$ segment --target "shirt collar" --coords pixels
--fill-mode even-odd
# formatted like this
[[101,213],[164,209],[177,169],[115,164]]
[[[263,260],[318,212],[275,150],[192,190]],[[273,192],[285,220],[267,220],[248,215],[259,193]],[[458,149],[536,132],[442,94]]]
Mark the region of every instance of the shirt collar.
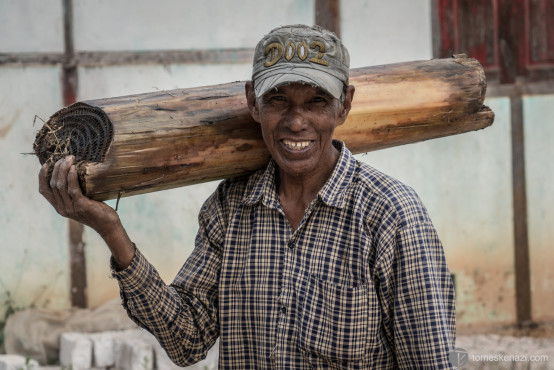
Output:
[[327,205],[339,208],[343,208],[345,204],[345,193],[353,178],[356,168],[356,160],[341,140],[333,140],[333,144],[340,153],[338,161],[332,174],[318,193],[318,197]]
[[243,199],[243,204],[250,205],[254,204],[263,199],[263,204],[270,208],[277,209],[280,203],[278,199],[275,177],[276,165],[272,158],[264,171],[261,170],[251,176],[248,182],[247,190]]
[[[339,158],[332,174],[318,193],[317,197],[329,206],[340,208],[344,208],[344,198],[345,192],[352,181],[356,166],[356,160],[341,140],[333,140],[333,144],[340,153]],[[260,171],[250,178],[246,193],[243,199],[243,203],[249,205],[255,204],[261,200],[265,206],[276,209],[280,207],[275,180],[276,164],[272,158],[264,171]]]

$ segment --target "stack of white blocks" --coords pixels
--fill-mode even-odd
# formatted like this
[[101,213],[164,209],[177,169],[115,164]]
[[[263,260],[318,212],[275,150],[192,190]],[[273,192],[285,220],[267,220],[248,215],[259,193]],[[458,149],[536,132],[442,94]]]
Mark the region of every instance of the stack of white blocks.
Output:
[[16,355],[0,355],[0,370],[33,370],[38,368],[39,366],[37,361],[22,356]]
[[[68,369],[78,370],[93,369],[142,370],[166,370],[181,369],[172,362],[154,337],[146,331],[137,329],[137,330],[116,331],[96,333],[63,333],[60,340],[60,365]],[[187,367],[187,369],[217,369],[218,351],[216,345],[209,353],[206,359],[194,365]],[[21,370],[19,369],[5,369],[9,370]]]
[[[169,358],[154,336],[144,330],[138,329],[104,332],[98,333],[62,333],[60,340],[59,366],[40,367],[37,361],[18,355],[0,355],[0,370],[86,370],[90,369],[99,370],[170,370],[183,369],[174,364]],[[186,368],[192,370],[217,369],[218,365],[218,343],[209,351],[206,359]]]

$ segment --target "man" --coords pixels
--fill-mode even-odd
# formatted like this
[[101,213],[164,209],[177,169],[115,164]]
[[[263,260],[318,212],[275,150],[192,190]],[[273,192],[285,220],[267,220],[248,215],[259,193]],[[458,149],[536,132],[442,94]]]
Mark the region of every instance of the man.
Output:
[[130,240],[117,215],[109,206],[84,198],[79,188],[72,156],[56,163],[50,184],[46,178],[46,167],[40,173],[40,191],[59,213],[90,226],[103,237],[112,253],[113,274],[119,282],[124,306],[133,320],[153,333],[176,363],[182,366],[201,360],[220,337],[220,367],[234,369],[273,368],[286,369],[337,368],[367,369],[418,368],[449,368],[448,353],[453,347],[455,332],[454,293],[442,246],[424,207],[412,189],[356,160],[342,142],[333,140],[334,129],[345,122],[350,110],[355,88],[348,85],[349,57],[347,50],[333,33],[317,27],[297,25],[276,28],[257,44],[254,59],[252,81],[245,84],[247,103],[254,120],[260,123],[264,140],[272,158],[267,168],[247,176],[223,181],[201,209],[194,250],[169,288]]

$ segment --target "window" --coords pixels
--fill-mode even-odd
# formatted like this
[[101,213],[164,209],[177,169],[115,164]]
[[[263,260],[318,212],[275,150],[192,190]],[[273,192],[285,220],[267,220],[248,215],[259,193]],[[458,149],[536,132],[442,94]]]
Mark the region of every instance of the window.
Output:
[[435,42],[435,57],[448,57],[454,54],[464,53],[479,60],[483,66],[490,82],[512,83],[520,76],[532,81],[554,78],[554,0],[434,0],[436,14],[435,31],[439,35]]

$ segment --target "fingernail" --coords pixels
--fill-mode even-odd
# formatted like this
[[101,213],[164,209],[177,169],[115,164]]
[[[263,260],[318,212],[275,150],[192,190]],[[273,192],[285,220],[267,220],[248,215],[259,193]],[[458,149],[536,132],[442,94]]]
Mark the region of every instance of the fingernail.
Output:
[[68,156],[64,159],[68,162],[69,162],[73,160],[73,156]]
[[76,168],[75,164],[74,166],[73,164],[70,168],[70,172],[74,172]]

